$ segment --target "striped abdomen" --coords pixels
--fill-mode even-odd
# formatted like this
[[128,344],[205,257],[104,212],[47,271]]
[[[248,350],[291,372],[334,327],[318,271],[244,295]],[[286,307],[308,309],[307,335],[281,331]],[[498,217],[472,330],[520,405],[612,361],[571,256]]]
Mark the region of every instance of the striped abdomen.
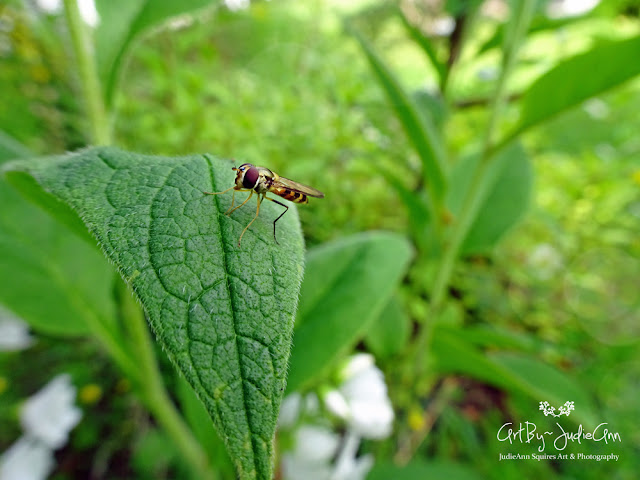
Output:
[[308,199],[306,195],[302,193],[283,187],[277,186],[279,187],[272,187],[271,191],[281,197],[287,200],[291,201],[295,203],[304,204],[308,203]]

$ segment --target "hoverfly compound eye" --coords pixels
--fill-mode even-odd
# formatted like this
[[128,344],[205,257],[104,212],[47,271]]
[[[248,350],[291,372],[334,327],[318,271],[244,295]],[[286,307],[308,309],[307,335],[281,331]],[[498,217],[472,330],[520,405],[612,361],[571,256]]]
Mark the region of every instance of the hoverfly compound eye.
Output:
[[259,180],[259,172],[258,168],[252,166],[247,169],[243,179],[243,187],[249,189],[253,189],[257,184]]

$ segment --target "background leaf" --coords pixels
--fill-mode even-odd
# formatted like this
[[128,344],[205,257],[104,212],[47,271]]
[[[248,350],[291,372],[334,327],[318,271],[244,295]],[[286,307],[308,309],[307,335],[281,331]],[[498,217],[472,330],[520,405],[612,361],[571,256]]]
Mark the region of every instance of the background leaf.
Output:
[[566,401],[575,401],[581,408],[571,415],[571,420],[584,422],[594,426],[595,410],[588,393],[570,376],[550,365],[545,364],[536,358],[519,353],[497,352],[486,354],[458,336],[457,329],[438,327],[433,343],[433,351],[438,370],[442,373],[451,373],[464,374],[519,395],[525,395],[535,402],[548,401],[552,404],[562,405]]
[[175,393],[180,403],[181,409],[190,427],[198,441],[208,455],[211,465],[215,465],[216,469],[221,472],[222,478],[233,478],[234,474],[234,468],[226,450],[223,442],[217,434],[213,425],[210,421],[209,415],[202,402],[199,400],[191,386],[181,376],[176,375],[177,388]]
[[[484,200],[466,237],[461,250],[463,254],[481,253],[490,250],[510,228],[514,226],[523,216],[528,209],[533,187],[533,170],[528,157],[526,153],[518,143],[498,152],[499,158],[494,159],[491,169],[486,175],[487,189]],[[463,198],[471,181],[471,177],[479,159],[476,155],[462,159],[453,172],[448,199],[448,205],[453,213],[457,214],[460,210]]]
[[[113,270],[98,249],[75,235],[61,224],[21,197],[7,182],[5,178],[0,178],[0,252],[0,302],[29,324],[36,331],[50,335],[65,336],[80,336],[88,333],[87,320],[91,317],[105,326],[114,319],[115,307],[112,300]],[[23,147],[0,151],[0,164],[6,159],[28,155]]]
[[240,478],[272,478],[273,436],[285,381],[296,301],[302,275],[303,250],[302,237],[295,208],[278,223],[281,246],[273,242],[272,221],[282,208],[267,201],[258,219],[244,237],[241,250],[237,246],[239,234],[256,212],[251,207],[240,209],[229,218],[221,214],[231,204],[231,195],[207,196],[202,191],[219,191],[233,184],[234,175],[228,163],[205,155],[179,158],[151,157],[124,152],[111,148],[94,148],[72,155],[12,163],[9,168],[28,172],[50,193],[70,205],[78,214],[140,298],[160,342],[202,400],[226,443]]
[[577,105],[587,99],[614,87],[640,74],[640,35],[626,40],[612,42],[595,47],[587,52],[571,58],[559,64],[537,80],[523,95],[520,121],[510,139],[523,131],[550,118],[563,111]]
[[29,156],[31,153],[28,149],[19,142],[0,129],[0,164],[7,160],[15,158],[21,158]]
[[307,252],[307,276],[301,290],[299,314],[294,337],[288,385],[288,390],[293,391],[309,384],[328,371],[341,356],[347,353],[377,317],[389,300],[397,284],[405,272],[412,254],[408,241],[401,235],[380,232],[356,235],[317,247]]
[[398,466],[391,463],[383,463],[375,465],[367,477],[368,480],[414,480],[437,479],[460,480],[477,480],[481,477],[470,469],[456,463],[440,461],[424,461],[416,460],[405,466]]
[[[435,126],[435,120],[428,115],[428,110],[417,106],[411,96],[406,93],[399,81],[378,55],[366,39],[359,33],[352,28],[351,32],[358,41],[368,60],[378,81],[383,88],[410,141],[413,145],[422,162],[424,182],[433,190],[433,198],[442,199],[446,186],[444,160],[445,152],[441,136]],[[423,102],[422,107],[426,106]]]
[[101,19],[95,35],[99,75],[105,89],[105,99],[108,106],[112,103],[120,71],[128,48],[136,38],[150,28],[161,24],[172,17],[199,9],[215,3],[211,0],[183,0],[178,2],[171,0],[96,0],[96,7]]
[[409,317],[397,297],[393,296],[381,312],[368,329],[364,340],[367,346],[376,357],[380,359],[387,358],[402,351],[402,350],[408,343],[411,331],[411,321]]

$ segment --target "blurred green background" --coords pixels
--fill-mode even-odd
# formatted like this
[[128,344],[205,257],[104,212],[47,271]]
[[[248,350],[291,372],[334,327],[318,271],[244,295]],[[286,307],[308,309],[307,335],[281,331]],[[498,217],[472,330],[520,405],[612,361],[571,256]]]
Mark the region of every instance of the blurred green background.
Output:
[[[431,284],[442,246],[430,244],[430,232],[402,198],[404,191],[422,200],[421,163],[393,103],[367,59],[365,47],[375,51],[409,96],[443,135],[452,172],[483,148],[499,74],[502,40],[510,22],[506,1],[387,1],[273,0],[255,2],[235,12],[222,5],[193,2],[178,16],[162,15],[129,35],[121,32],[127,8],[105,8],[94,34],[113,144],[128,150],[161,155],[210,152],[218,156],[261,165],[324,191],[326,199],[298,208],[308,248],[361,232],[382,229],[408,236],[416,249],[415,257],[378,325],[383,334],[359,337],[351,350],[371,350],[385,375],[397,418],[393,437],[361,446],[377,458],[369,478],[438,478],[438,466],[454,478],[636,478],[640,467],[640,312],[640,135],[640,80],[633,74],[518,136],[528,160],[509,190],[498,192],[482,218],[492,240],[462,251],[446,291],[445,307],[437,320],[428,317]],[[68,446],[57,454],[56,478],[181,478],[175,451],[135,399],[126,382],[95,343],[78,338],[64,339],[36,328],[37,345],[22,353],[0,353],[0,452],[20,434],[15,414],[21,400],[59,371],[71,371],[85,413]],[[9,1],[0,5],[0,151],[3,162],[17,156],[58,154],[93,143],[82,91],[82,80],[63,13],[44,11],[34,2]],[[539,2],[505,90],[506,103],[500,111],[497,135],[518,123],[519,103],[536,79],[571,57],[640,34],[640,1],[611,0],[580,15],[550,18],[548,2]],[[622,444],[583,444],[574,452],[619,454],[618,462],[498,461],[498,452],[531,452],[531,445],[506,446],[495,439],[498,428],[505,422],[535,421],[544,425],[537,404],[556,389],[576,394],[576,415],[587,430],[604,421],[622,436]],[[415,343],[424,322],[434,322],[429,378],[422,384],[410,380]],[[398,8],[419,29],[449,73],[445,80],[398,14]],[[19,231],[39,219],[5,215],[2,228]],[[579,90],[591,77],[566,75],[563,81]],[[161,354],[168,389],[178,382]],[[3,184],[3,203],[23,201]],[[399,322],[401,327],[384,331],[385,321]],[[452,18],[469,28],[448,28]],[[636,68],[620,57],[620,70]],[[513,220],[500,226],[514,204]],[[448,203],[455,222],[455,199]]]

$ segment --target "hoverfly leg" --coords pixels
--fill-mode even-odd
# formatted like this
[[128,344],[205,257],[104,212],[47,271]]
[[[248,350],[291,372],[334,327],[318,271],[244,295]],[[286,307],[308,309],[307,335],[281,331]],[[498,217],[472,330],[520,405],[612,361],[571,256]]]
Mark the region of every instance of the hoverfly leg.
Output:
[[[235,188],[235,186],[233,186],[221,192],[203,192],[204,194],[209,195],[215,195],[224,194],[231,190]],[[235,190],[233,191],[232,202],[230,207],[224,215],[228,215],[232,210],[234,204],[235,198]]]
[[284,207],[286,209],[273,221],[274,230],[273,235],[274,233],[274,240],[279,246],[279,242],[277,241],[276,234],[276,222],[288,211],[289,207],[286,205],[274,199],[268,197],[264,197],[267,199],[280,205]]
[[217,195],[226,193],[235,187],[233,186],[221,192],[203,192],[204,194],[211,195]]
[[[255,221],[259,214],[261,199],[260,195],[258,195],[257,203],[257,207],[256,214],[249,224],[245,227],[240,236],[238,243],[238,247],[240,248],[241,244],[241,240],[244,234],[253,222]],[[253,193],[253,192],[253,190],[249,196],[250,199]],[[247,202],[249,200],[247,199],[243,204]],[[264,199],[264,194],[263,197]]]
[[[249,200],[252,196],[254,192],[252,190],[249,195],[243,203],[235,207],[233,207],[234,200],[232,198],[232,203],[230,208],[225,213],[225,215],[229,215],[239,208],[245,205]],[[234,197],[235,195],[235,189],[234,191]]]

